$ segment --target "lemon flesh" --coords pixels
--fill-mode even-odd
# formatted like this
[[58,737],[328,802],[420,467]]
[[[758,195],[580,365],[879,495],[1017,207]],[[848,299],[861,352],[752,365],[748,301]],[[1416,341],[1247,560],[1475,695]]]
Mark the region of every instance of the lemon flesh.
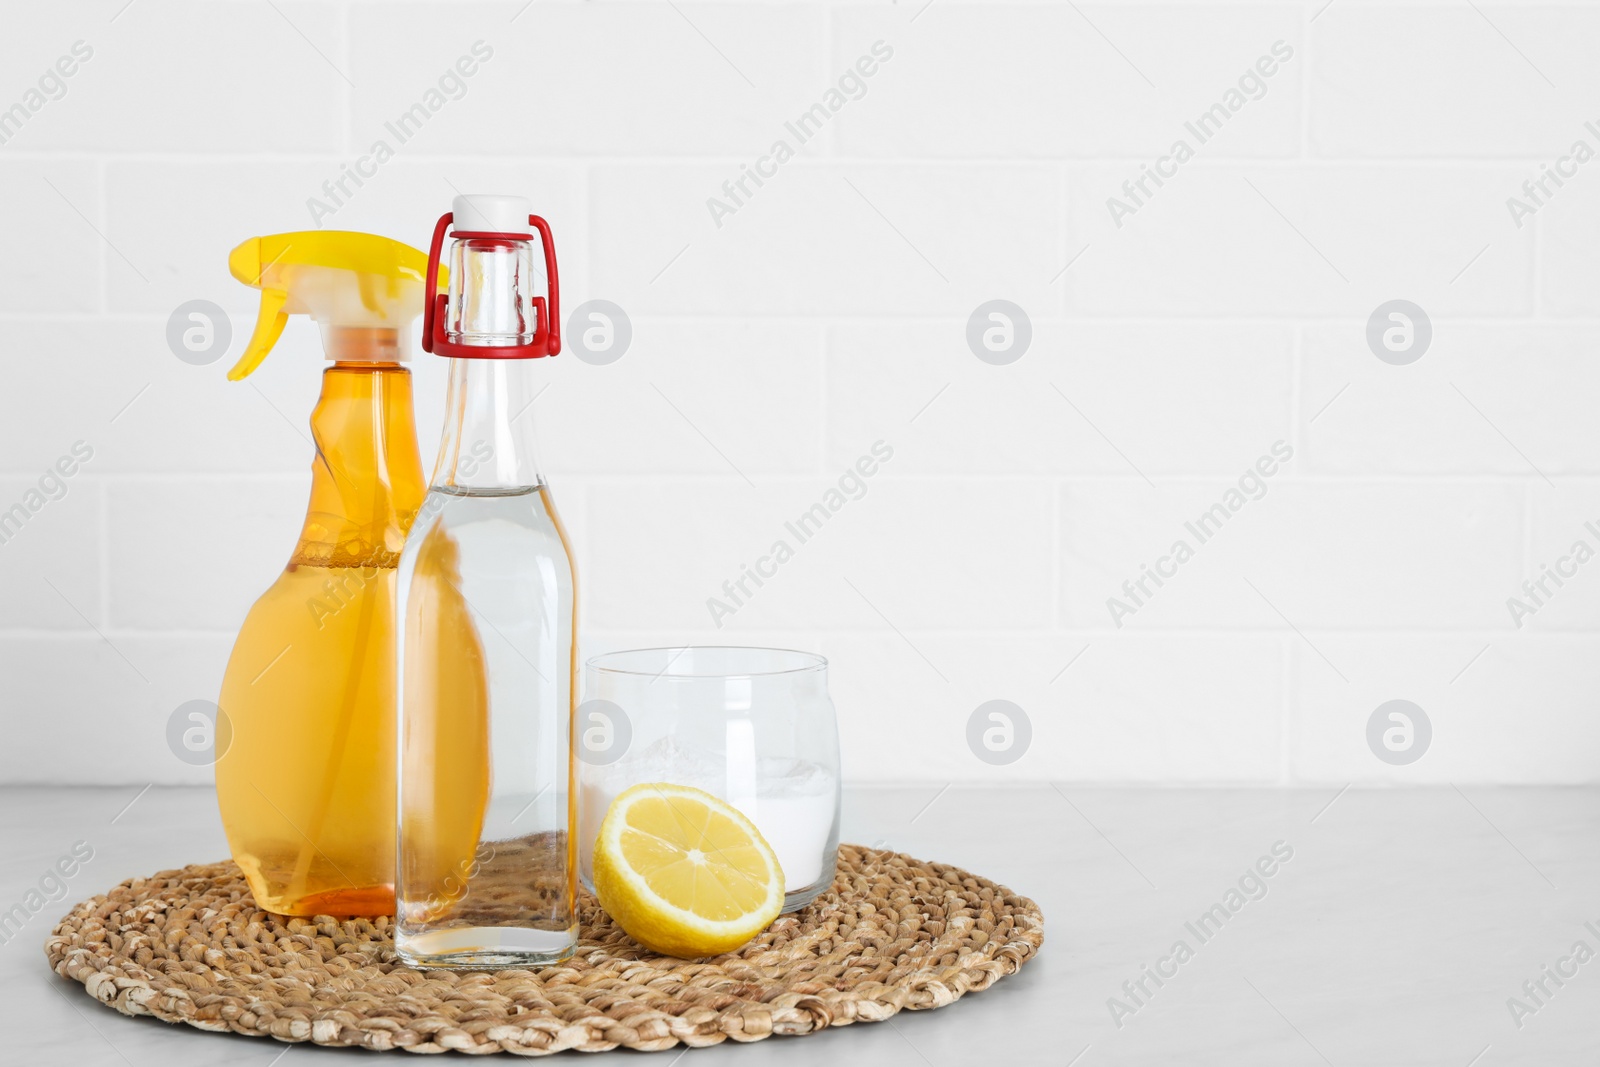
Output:
[[708,793],[689,787],[656,782],[634,786],[615,797],[601,826],[594,853],[594,880],[598,901],[622,929],[642,945],[661,955],[696,959],[735,950],[766,928],[783,908],[785,880],[776,855],[751,821],[736,809]]

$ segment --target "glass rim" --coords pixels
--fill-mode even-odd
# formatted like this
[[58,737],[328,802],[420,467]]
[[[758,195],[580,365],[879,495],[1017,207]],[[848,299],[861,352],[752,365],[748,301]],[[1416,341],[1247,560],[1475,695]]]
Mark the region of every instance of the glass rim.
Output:
[[[612,674],[680,680],[704,680],[720,678],[769,677],[825,670],[829,661],[819,653],[765,646],[701,645],[681,646],[663,646],[618,650],[592,656],[585,662],[586,669]],[[677,657],[686,652],[762,653],[773,653],[786,657],[793,657],[801,662],[773,669],[757,670],[719,670],[691,673],[673,673],[669,670]],[[657,670],[641,670],[611,665],[606,662],[649,653],[674,653],[666,665]]]

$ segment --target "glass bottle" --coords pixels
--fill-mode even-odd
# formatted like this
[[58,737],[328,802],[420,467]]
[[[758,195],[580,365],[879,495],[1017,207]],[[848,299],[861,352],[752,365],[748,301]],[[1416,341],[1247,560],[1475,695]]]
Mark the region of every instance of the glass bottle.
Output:
[[[532,262],[525,205],[519,235],[502,215],[470,228],[482,236],[456,239],[448,309],[439,323],[430,314],[425,338],[437,327],[431,350],[452,355],[445,426],[429,493],[407,539],[399,566],[401,712],[400,716],[396,949],[412,966],[475,969],[537,966],[566,959],[577,946],[575,817],[572,751],[575,684],[575,584],[569,542],[535,458],[530,407],[538,392],[539,363],[505,354],[529,349],[545,310],[543,298],[530,299]],[[455,214],[458,233],[475,198],[457,198]],[[473,348],[498,349],[486,359]]]

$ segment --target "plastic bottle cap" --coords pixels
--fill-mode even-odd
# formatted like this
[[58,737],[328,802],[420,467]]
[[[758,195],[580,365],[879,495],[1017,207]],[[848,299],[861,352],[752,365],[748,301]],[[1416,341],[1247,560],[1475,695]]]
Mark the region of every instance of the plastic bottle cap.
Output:
[[531,203],[527,198],[513,195],[483,194],[469,194],[456,197],[452,202],[453,232],[504,233],[530,236],[532,232],[529,222]]

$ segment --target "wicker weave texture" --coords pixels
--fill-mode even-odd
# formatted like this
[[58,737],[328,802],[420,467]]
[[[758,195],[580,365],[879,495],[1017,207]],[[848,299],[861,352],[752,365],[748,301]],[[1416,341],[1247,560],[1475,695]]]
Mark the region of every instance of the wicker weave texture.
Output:
[[232,862],[191,866],[129,881],[79,905],[57,925],[45,947],[54,971],[83,984],[90,995],[126,1014],[280,1040],[384,1050],[542,1055],[564,1050],[663,1049],[814,1033],[825,1028],[887,1019],[900,1010],[939,1009],[1016,971],[1041,949],[1044,920],[1035,902],[960,869],[892,852],[842,844],[835,883],[809,906],[778,921],[738,952],[695,962],[656,956],[629,939],[587,895],[581,903],[581,944],[573,960],[537,971],[458,972],[413,970],[394,955],[389,920],[290,919],[258,910],[237,867]]

